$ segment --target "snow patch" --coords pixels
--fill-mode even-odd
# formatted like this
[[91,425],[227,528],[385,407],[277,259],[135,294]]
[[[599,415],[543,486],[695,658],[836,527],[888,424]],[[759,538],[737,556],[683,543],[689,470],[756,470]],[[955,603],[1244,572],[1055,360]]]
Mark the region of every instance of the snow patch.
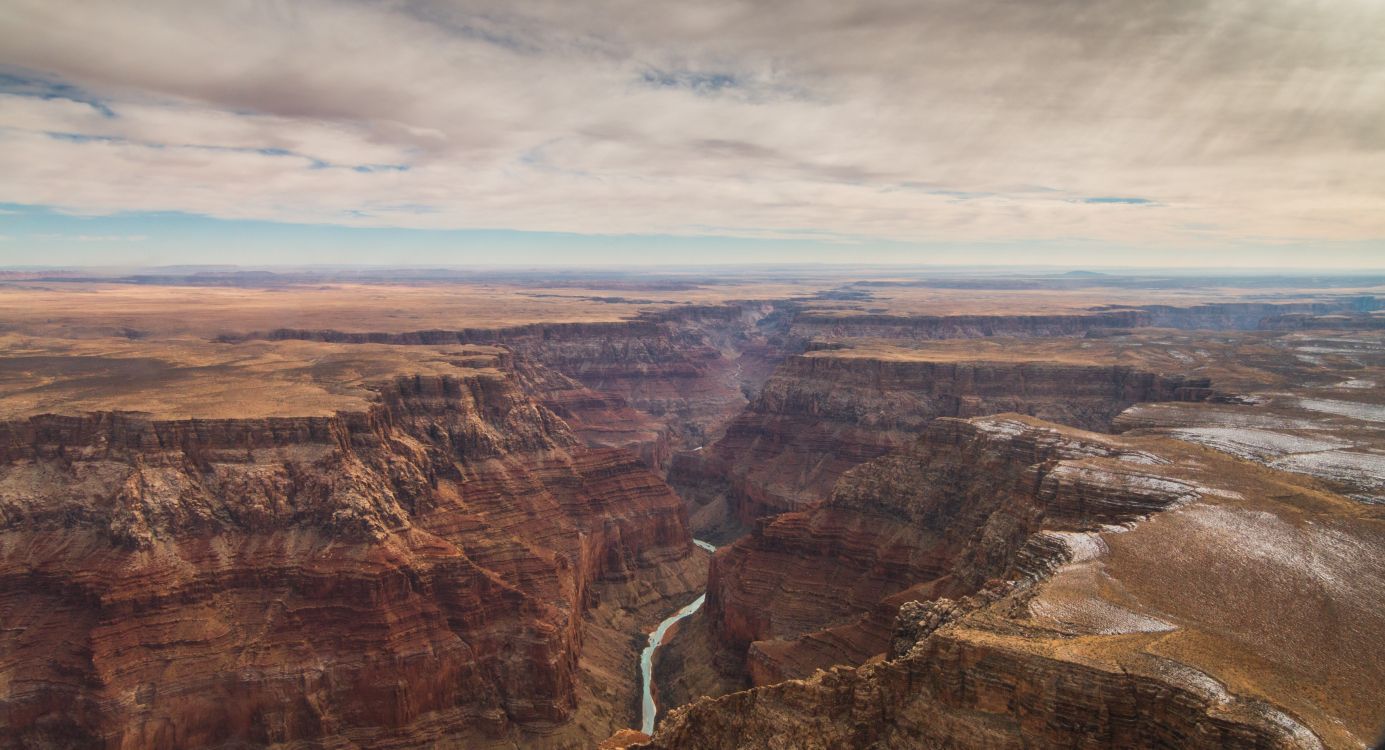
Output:
[[1333,450],[1322,452],[1287,456],[1270,462],[1273,467],[1332,480],[1350,483],[1367,488],[1385,488],[1385,454]]
[[1211,427],[1173,429],[1172,434],[1180,439],[1209,447],[1245,459],[1262,462],[1292,454],[1317,452],[1349,447],[1351,443],[1335,439],[1309,438],[1253,428]]
[[1346,417],[1362,421],[1385,423],[1385,406],[1374,404],[1326,399],[1297,399],[1297,405],[1304,409]]

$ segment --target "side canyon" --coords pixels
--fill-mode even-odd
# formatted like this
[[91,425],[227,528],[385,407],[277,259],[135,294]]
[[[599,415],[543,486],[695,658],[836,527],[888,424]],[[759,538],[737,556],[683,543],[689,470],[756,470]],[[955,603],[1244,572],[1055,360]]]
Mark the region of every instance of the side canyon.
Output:
[[[0,748],[329,748],[1362,747],[1380,728],[1385,679],[1385,512],[1385,325],[1373,290],[1180,289],[1178,294],[1056,284],[987,311],[946,286],[775,279],[742,284],[614,281],[550,290],[509,281],[418,290],[464,308],[419,309],[398,320],[347,311],[358,297],[410,311],[411,286],[323,286],[207,293],[255,313],[189,316],[179,287],[15,284],[0,293],[0,565]],[[659,724],[643,733],[640,653],[658,624],[687,606],[649,658]],[[491,313],[466,301],[490,294],[511,302]]]

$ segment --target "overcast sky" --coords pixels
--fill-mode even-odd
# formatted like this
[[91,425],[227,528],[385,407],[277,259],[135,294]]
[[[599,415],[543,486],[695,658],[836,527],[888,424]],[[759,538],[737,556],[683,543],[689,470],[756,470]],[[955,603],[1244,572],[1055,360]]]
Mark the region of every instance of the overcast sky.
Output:
[[532,261],[607,262],[680,253],[669,262],[739,259],[1013,262],[1203,262],[1213,265],[1385,266],[1385,2],[1378,0],[1289,1],[901,0],[782,2],[325,2],[72,2],[0,0],[0,264],[148,261],[208,263],[336,260],[414,262]]

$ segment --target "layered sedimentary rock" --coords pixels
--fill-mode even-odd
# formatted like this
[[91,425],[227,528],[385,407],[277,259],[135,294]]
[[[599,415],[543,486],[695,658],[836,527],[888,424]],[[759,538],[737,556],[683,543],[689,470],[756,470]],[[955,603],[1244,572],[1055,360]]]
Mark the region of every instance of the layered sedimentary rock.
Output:
[[[286,329],[223,337],[227,342],[253,339],[321,341],[354,344],[436,345],[445,344],[503,344],[544,403],[574,416],[580,436],[600,445],[619,445],[632,448],[662,472],[672,449],[698,447],[716,438],[726,423],[737,414],[786,352],[802,350],[802,341],[784,333],[788,321],[774,304],[746,303],[727,305],[689,306],[645,314],[633,320],[598,323],[549,323],[501,328],[415,331],[400,333]],[[619,414],[620,420],[602,420],[600,412],[617,413],[629,406],[639,414]],[[566,385],[555,381],[555,376],[571,379]],[[596,412],[590,419],[582,412]]]
[[460,371],[454,376],[403,377],[381,384],[372,408],[328,417],[153,421],[136,414],[43,415],[0,424],[0,684],[0,747],[85,746],[116,748],[175,748],[236,745],[415,747],[444,742],[506,747],[521,739],[536,745],[581,747],[633,720],[635,689],[609,691],[606,705],[576,705],[592,637],[634,638],[586,627],[586,616],[599,603],[631,607],[691,595],[700,582],[682,505],[674,494],[629,451],[585,448],[557,415],[525,396],[502,371]]
[[795,317],[791,331],[799,337],[819,339],[862,338],[898,339],[958,339],[1003,336],[1067,336],[1080,335],[1092,330],[1140,326],[1143,319],[1137,310],[1115,311],[1069,314],[1012,315],[931,315],[851,314],[806,312]]
[[1266,303],[1262,302],[1226,302],[1187,306],[1152,305],[1142,308],[1141,325],[1187,329],[1244,330],[1291,328],[1331,328],[1342,327],[1334,316],[1367,313],[1380,309],[1381,301],[1373,295],[1362,295],[1321,302]]
[[760,688],[699,701],[671,713],[647,748],[881,747],[1360,747],[1376,733],[1385,667],[1374,646],[1385,636],[1385,617],[1376,604],[1385,594],[1385,515],[1282,474],[1163,437],[1115,438],[1011,416],[936,421],[917,444],[848,472],[829,503],[761,522],[754,534],[717,553],[708,594],[709,635],[744,656]]
[[1385,503],[1385,341],[1378,333],[1336,332],[1330,335],[1287,334],[1270,340],[1279,359],[1275,369],[1281,377],[1262,384],[1255,383],[1217,404],[1140,404],[1125,410],[1112,422],[1115,430],[1140,434],[1160,434],[1209,447],[1252,462],[1317,478],[1327,487],[1365,503]]
[[1380,309],[1381,301],[1370,294],[1320,302],[1282,303],[1258,302],[1222,302],[1188,306],[1150,305],[1135,307],[1106,306],[1073,313],[1016,315],[1012,314],[931,315],[872,314],[849,312],[807,311],[795,317],[791,329],[796,336],[815,339],[868,338],[925,340],[1014,336],[1036,337],[1081,335],[1115,329],[1146,327],[1187,329],[1248,330],[1295,328],[1379,327],[1379,317],[1368,314]]
[[931,359],[921,354],[914,359],[880,358],[827,350],[789,358],[765,384],[760,394],[728,427],[724,436],[706,450],[676,455],[669,479],[689,503],[695,528],[704,534],[730,523],[751,524],[757,518],[794,509],[826,497],[839,477],[848,469],[912,441],[933,418],[1020,412],[1090,429],[1108,429],[1113,416],[1133,403],[1206,398],[1210,393],[1207,380],[1159,375],[1124,366],[1069,364],[1040,361],[978,361]]
[[522,389],[565,421],[576,437],[589,446],[622,448],[636,454],[652,469],[660,472],[672,456],[672,428],[669,424],[631,406],[623,397],[611,392],[597,391],[558,371],[523,359],[510,357],[508,363]]
[[[1041,527],[1090,526],[1123,522],[1187,499],[1190,489],[1140,466],[1155,459],[1090,439],[1076,438],[1016,421],[997,420],[978,422],[943,419],[933,422],[920,440],[846,473],[828,501],[806,511],[760,520],[753,532],[718,555],[709,581],[707,613],[717,642],[737,652],[745,651],[750,678],[758,685],[811,674],[815,669],[840,663],[857,664],[886,649],[896,610],[905,600],[965,596],[1008,569],[1022,543]],[[1099,456],[1131,459],[1114,472],[1075,463],[1033,468],[1053,461]]]

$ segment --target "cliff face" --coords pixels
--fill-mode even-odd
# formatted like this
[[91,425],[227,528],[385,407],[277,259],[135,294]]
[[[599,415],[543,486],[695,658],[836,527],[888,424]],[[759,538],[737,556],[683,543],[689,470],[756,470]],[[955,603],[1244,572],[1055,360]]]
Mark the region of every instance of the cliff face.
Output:
[[1076,439],[1014,421],[967,422],[942,418],[933,423],[918,442],[847,472],[828,501],[808,510],[760,520],[752,533],[718,554],[709,581],[707,611],[716,640],[737,652],[745,651],[749,675],[756,685],[776,682],[839,663],[856,664],[886,650],[896,610],[904,600],[972,595],[988,580],[1002,575],[1013,563],[1021,545],[1042,526],[1090,527],[1127,521],[1183,500],[1190,489],[1122,463],[1120,474],[1073,465],[1049,465],[1055,461],[1096,456],[1121,458],[1120,449],[1092,440]]
[[1371,326],[1369,313],[1380,309],[1381,303],[1375,296],[1364,295],[1323,302],[1282,303],[1226,302],[1187,306],[1151,305],[1136,307],[1100,307],[1072,314],[994,315],[904,315],[807,312],[794,317],[792,333],[803,338],[951,339],[1003,336],[1071,336],[1122,328],[1149,327],[1185,329],[1250,330],[1286,328],[1342,328],[1341,314]]
[[1121,366],[1072,365],[1041,362],[900,361],[824,353],[790,357],[765,384],[759,396],[732,422],[721,439],[703,451],[675,456],[669,480],[689,502],[695,528],[702,532],[732,520],[749,526],[757,518],[788,511],[826,497],[845,470],[910,442],[936,417],[962,417],[1015,411],[1090,429],[1108,429],[1112,418],[1134,402],[1204,399],[1209,393],[1207,381],[1161,376]]
[[512,359],[511,368],[523,390],[562,419],[585,445],[599,447],[619,447],[638,455],[647,466],[661,472],[671,458],[674,438],[672,425],[632,406],[621,395],[592,389],[573,378],[555,370],[522,358]]
[[787,352],[800,351],[804,342],[786,334],[787,317],[772,304],[747,303],[730,305],[690,306],[643,315],[634,320],[596,323],[553,323],[489,329],[432,330],[397,333],[286,329],[223,338],[231,342],[262,337],[272,340],[294,339],[354,344],[436,345],[441,344],[502,344],[514,354],[505,365],[519,372],[526,387],[546,405],[572,419],[579,437],[595,445],[618,445],[636,451],[657,471],[664,471],[672,450],[698,447],[716,438]]
[[841,314],[804,313],[795,318],[792,328],[793,334],[806,338],[948,339],[953,338],[978,338],[996,336],[1065,336],[1080,335],[1092,330],[1135,327],[1142,324],[1143,318],[1138,310],[1116,311],[1070,314],[1016,315],[937,315]]
[[1385,565],[1374,552],[1385,539],[1385,517],[1291,478],[1164,438],[1118,438],[1008,416],[936,420],[917,443],[847,472],[829,502],[760,522],[753,534],[718,552],[709,585],[705,639],[744,658],[755,688],[678,708],[663,723],[648,748],[875,747],[1359,747],[1374,733],[1385,662],[1362,657],[1385,632],[1385,614],[1377,610]]
[[583,738],[570,732],[584,659],[584,616],[602,595],[631,606],[698,587],[683,506],[669,488],[624,450],[584,448],[558,416],[525,396],[501,373],[479,371],[460,377],[400,378],[380,386],[377,404],[367,411],[320,418],[154,422],[126,413],[39,417],[0,425],[0,612],[8,633],[0,659],[0,726],[13,727],[0,746],[197,747],[227,743],[413,747],[446,740],[503,745],[521,737],[550,746],[583,746],[632,719],[633,685],[606,707],[607,722]]

